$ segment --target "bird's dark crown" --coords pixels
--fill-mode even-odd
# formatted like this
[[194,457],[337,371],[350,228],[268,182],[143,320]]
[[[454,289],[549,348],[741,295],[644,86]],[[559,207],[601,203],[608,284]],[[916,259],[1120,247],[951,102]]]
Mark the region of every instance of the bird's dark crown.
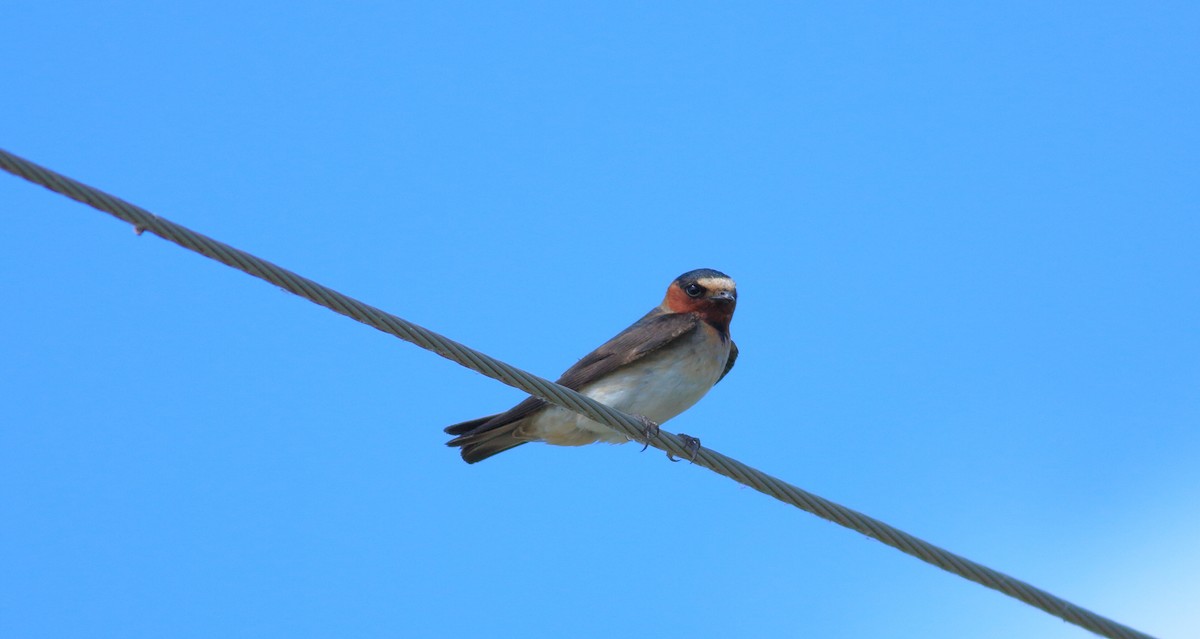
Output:
[[683,290],[687,290],[698,285],[700,289],[710,294],[719,291],[729,292],[736,300],[736,285],[732,278],[717,270],[704,268],[687,272],[677,278],[673,283],[673,287]]
[[714,269],[704,268],[693,270],[683,274],[676,278],[676,282],[683,283],[689,283],[697,281],[701,279],[710,278],[722,278],[732,280],[728,275]]

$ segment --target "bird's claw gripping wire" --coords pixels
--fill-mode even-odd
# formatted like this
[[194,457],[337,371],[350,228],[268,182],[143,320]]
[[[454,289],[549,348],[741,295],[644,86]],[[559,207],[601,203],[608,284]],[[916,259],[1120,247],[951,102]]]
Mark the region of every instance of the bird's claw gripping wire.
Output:
[[[700,439],[681,433],[677,435],[682,441],[685,449],[688,453],[687,459],[694,464],[697,455],[701,447],[701,443]],[[673,462],[681,461],[681,458],[675,458],[669,451],[666,456]]]
[[660,428],[658,424],[643,415],[635,414],[633,415],[643,427],[642,433],[644,446],[641,452],[647,450],[653,440],[659,436]]

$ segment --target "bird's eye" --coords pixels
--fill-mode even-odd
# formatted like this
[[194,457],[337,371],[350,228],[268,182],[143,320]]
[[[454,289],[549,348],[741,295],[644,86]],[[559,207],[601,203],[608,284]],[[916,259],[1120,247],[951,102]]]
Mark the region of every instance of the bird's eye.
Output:
[[691,283],[685,288],[685,292],[692,298],[699,297],[703,293],[704,289],[699,285],[695,283]]

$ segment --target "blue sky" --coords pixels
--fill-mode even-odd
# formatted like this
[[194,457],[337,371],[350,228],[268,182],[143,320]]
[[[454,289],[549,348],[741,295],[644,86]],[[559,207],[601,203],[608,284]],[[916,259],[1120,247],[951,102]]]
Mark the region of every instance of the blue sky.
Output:
[[[656,304],[672,277],[698,266],[721,269],[739,281],[737,369],[695,408],[667,424],[747,463],[1149,633],[1169,637],[1200,635],[1200,462],[1200,63],[1200,13],[1194,3],[731,4],[46,2],[9,6],[0,27],[0,146],[549,378]],[[507,408],[520,393],[14,178],[0,175],[0,273],[4,416],[0,434],[0,635],[8,637],[612,637],[1087,637],[1087,632],[700,469],[628,446],[571,449],[529,445],[471,467],[443,445],[442,426]]]

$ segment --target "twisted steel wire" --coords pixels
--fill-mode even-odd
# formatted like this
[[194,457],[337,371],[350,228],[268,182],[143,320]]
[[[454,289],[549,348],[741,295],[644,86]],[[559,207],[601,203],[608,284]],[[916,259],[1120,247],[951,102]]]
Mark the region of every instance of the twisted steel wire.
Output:
[[[505,363],[396,316],[356,300],[274,264],[155,215],[139,207],[0,149],[0,168],[29,181],[133,224],[138,234],[147,231],[231,267],[264,280],[329,309],[438,354],[475,371],[614,428],[633,440],[644,441],[642,422],[559,385]],[[872,538],[947,571],[1000,592],[1099,635],[1113,639],[1153,639],[1146,634],[1081,607],[1034,586],[939,547],[864,514],[798,488],[711,449],[701,448],[694,456],[693,462],[781,501]],[[680,458],[692,455],[678,436],[662,430],[649,444]]]

